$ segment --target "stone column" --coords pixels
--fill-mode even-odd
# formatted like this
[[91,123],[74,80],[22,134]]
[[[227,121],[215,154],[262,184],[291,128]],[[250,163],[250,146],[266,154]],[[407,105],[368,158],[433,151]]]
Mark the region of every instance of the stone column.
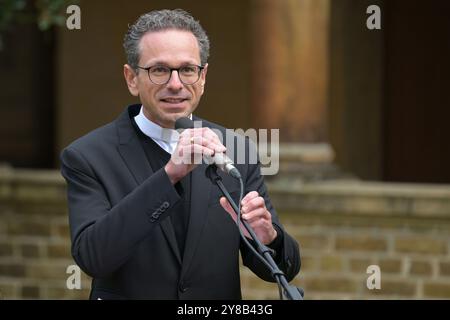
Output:
[[329,18],[330,0],[253,0],[252,5],[252,48],[253,52],[252,71],[252,125],[257,128],[280,128],[280,137],[283,142],[295,142],[318,143],[327,141],[328,54]]
[[301,178],[301,180],[322,179],[337,172],[332,164],[334,153],[329,144],[328,130],[329,62],[329,46],[330,0],[253,0],[251,21],[252,29],[252,100],[251,119],[254,128],[280,129],[280,174],[276,175],[279,180]]

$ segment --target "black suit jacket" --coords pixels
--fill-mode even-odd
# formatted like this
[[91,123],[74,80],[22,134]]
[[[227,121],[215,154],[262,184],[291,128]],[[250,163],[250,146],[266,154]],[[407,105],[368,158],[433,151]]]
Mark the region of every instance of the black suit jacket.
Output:
[[[236,225],[219,203],[220,190],[205,177],[206,164],[199,165],[192,173],[191,211],[183,258],[179,252],[171,219],[176,219],[177,212],[171,209],[180,197],[163,168],[153,173],[131,120],[139,111],[140,105],[134,105],[127,108],[115,121],[95,130],[71,144],[61,153],[62,173],[67,182],[70,226],[73,258],[83,271],[93,277],[91,299],[123,298],[140,299],[240,299],[239,248],[242,255],[243,263],[264,280],[273,281],[270,274],[251,252],[242,245]],[[255,190],[265,197],[267,207],[273,217],[273,221],[283,233],[283,241],[278,254],[279,266],[286,274],[289,282],[300,270],[299,248],[295,240],[285,233],[270,202],[260,171],[259,164],[236,165],[243,177],[246,189],[245,193]],[[234,199],[238,202],[239,186],[236,180],[220,173],[224,182]],[[237,142],[245,139],[245,148],[250,149],[249,139],[237,135],[233,137]],[[223,127],[204,121],[203,125],[226,132]]]

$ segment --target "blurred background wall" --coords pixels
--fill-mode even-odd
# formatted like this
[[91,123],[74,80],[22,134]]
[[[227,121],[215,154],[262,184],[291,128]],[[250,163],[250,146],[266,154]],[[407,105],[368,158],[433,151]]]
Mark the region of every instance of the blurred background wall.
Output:
[[[70,263],[64,184],[58,172],[60,151],[76,138],[116,118],[127,105],[138,101],[128,93],[122,73],[124,61],[122,40],[128,24],[147,11],[164,8],[184,8],[200,21],[211,39],[211,54],[205,94],[196,114],[231,128],[280,128],[280,174],[267,179],[282,219],[301,244],[305,259],[297,284],[304,287],[311,298],[348,298],[377,297],[400,298],[450,297],[450,239],[448,235],[450,216],[450,148],[446,147],[450,129],[446,122],[450,115],[450,101],[447,88],[450,83],[450,21],[446,15],[450,8],[449,1],[363,0],[327,0],[161,1],[81,1],[76,2],[81,9],[81,30],[68,30],[64,24],[41,31],[34,22],[14,20],[1,29],[0,69],[0,172],[0,292],[4,298],[85,298],[86,291],[75,293],[65,288],[65,266]],[[386,272],[389,286],[382,291],[369,291],[365,286],[365,267],[377,263]],[[276,297],[276,292],[253,278],[246,269],[242,269],[245,297]],[[368,30],[366,7],[374,4],[381,8],[381,30]],[[35,15],[38,1],[22,1],[26,4],[23,10]],[[6,7],[0,8],[0,18],[6,11]]]
[[[41,33],[35,24],[12,23],[2,35],[3,48],[0,52],[1,73],[0,77],[2,105],[0,109],[1,129],[0,159],[15,166],[24,167],[53,168],[58,166],[57,156],[62,148],[81,135],[114,119],[125,106],[136,101],[128,92],[121,72],[125,61],[122,46],[122,39],[128,25],[142,13],[153,9],[182,7],[197,17],[208,32],[212,45],[206,93],[198,110],[199,115],[233,128],[282,128],[280,134],[283,142],[329,143],[336,155],[335,162],[343,169],[365,179],[388,181],[428,182],[449,183],[450,168],[442,164],[450,161],[450,150],[442,147],[442,142],[450,133],[446,120],[449,116],[449,96],[445,93],[449,82],[448,35],[447,2],[439,0],[425,1],[308,0],[184,1],[133,1],[133,5],[98,0],[78,2],[82,13],[81,30],[69,30],[62,25]],[[382,9],[382,30],[368,30],[366,8],[377,3]]]

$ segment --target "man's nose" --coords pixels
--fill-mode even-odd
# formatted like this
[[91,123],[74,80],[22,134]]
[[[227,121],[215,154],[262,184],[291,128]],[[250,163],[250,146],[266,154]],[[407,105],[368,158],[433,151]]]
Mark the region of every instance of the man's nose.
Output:
[[180,90],[183,88],[183,84],[180,79],[179,76],[179,74],[177,70],[172,70],[172,73],[168,83],[167,82],[167,86],[169,89],[176,90]]

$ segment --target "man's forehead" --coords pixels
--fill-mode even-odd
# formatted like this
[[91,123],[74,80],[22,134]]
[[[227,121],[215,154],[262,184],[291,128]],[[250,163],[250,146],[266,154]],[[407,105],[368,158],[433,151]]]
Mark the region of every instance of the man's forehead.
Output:
[[141,38],[140,43],[141,46],[159,46],[167,44],[179,44],[180,46],[185,45],[192,45],[198,47],[198,42],[194,34],[188,30],[172,29],[165,29],[163,30],[153,31],[149,31]]
[[189,62],[198,63],[200,58],[200,50],[196,37],[189,31],[174,29],[167,29],[169,30],[153,31],[147,32],[142,38],[140,42],[139,47],[141,58],[143,61],[158,59],[179,59],[192,60]]

